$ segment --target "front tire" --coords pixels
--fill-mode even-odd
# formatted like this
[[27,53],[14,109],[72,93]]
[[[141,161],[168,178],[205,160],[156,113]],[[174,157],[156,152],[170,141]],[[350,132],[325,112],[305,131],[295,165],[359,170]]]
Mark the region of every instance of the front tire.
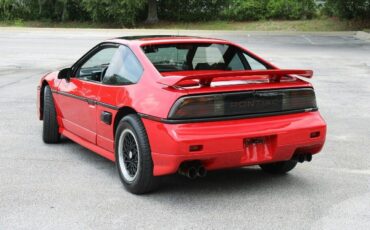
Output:
[[297,164],[297,161],[296,161],[288,160],[290,161],[277,162],[273,163],[265,164],[260,165],[263,171],[273,174],[284,174],[294,169]]
[[49,86],[45,86],[44,88],[43,107],[43,141],[46,143],[58,143],[60,139],[59,128],[59,126],[57,120],[57,116],[56,112],[53,98],[51,90]]
[[124,117],[119,123],[116,131],[115,142],[115,153],[117,170],[121,181],[126,189],[133,194],[143,194],[154,190],[158,184],[158,178],[153,176],[153,164],[149,142],[144,126],[140,118],[136,114],[131,114]]

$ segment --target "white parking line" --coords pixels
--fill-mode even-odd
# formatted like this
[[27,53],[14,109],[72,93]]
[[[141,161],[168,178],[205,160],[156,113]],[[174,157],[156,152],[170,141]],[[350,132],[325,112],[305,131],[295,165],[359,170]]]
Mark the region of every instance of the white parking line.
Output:
[[312,45],[315,45],[315,43],[310,39],[306,36],[304,35],[300,36],[303,38],[307,41]]

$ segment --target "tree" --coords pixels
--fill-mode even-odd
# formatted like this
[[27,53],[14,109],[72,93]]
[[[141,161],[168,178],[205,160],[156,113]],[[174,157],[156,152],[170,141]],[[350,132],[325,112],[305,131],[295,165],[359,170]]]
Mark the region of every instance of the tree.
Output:
[[145,22],[145,23],[149,24],[153,24],[158,22],[159,21],[158,17],[157,8],[157,0],[148,0],[148,13],[147,18]]
[[330,16],[339,16],[340,18],[351,19],[355,19],[370,20],[370,0],[327,0],[324,10],[324,12]]
[[68,0],[61,0],[62,8],[61,20],[64,21],[70,20],[69,19],[68,4]]
[[82,0],[83,5],[85,9],[90,16],[93,22],[107,23],[119,25],[129,27],[133,27],[137,20],[138,15],[140,11],[144,6],[143,1],[141,0],[103,0],[105,1],[97,0]]

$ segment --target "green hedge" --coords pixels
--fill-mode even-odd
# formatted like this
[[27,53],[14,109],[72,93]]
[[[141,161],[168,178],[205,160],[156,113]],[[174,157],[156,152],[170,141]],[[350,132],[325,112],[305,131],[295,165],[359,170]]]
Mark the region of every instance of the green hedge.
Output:
[[[117,25],[131,26],[140,21],[144,21],[146,17],[147,0],[0,0],[0,20],[14,20],[18,19],[25,20],[75,21],[82,21],[106,23],[111,23]],[[314,0],[157,0],[158,15],[160,20],[175,21],[199,21],[222,20],[247,21],[265,19],[309,19],[315,16],[317,10]],[[363,19],[368,20],[370,16],[370,0],[327,0],[327,3],[323,9],[324,13],[330,16],[336,16],[348,19]]]
[[268,0],[232,0],[234,1],[230,1],[228,7],[224,11],[222,16],[226,19],[231,20],[243,21],[258,20],[267,18],[267,6]]
[[327,0],[327,2],[323,9],[324,13],[330,16],[337,16],[341,18],[350,19],[355,19],[370,20],[370,0]]
[[315,14],[316,11],[315,4],[312,0],[303,0],[299,1],[295,0],[270,0],[267,5],[268,18],[279,19],[287,19],[291,20],[304,19],[308,19],[312,18]]
[[119,0],[121,1],[113,0],[82,0],[84,8],[89,14],[91,18],[94,22],[111,23],[124,25],[131,26],[135,25],[136,19],[137,18],[141,8],[144,6],[143,1],[137,0]]
[[25,19],[32,18],[32,3],[33,2],[24,0],[24,1],[4,0],[0,0],[0,19],[2,20],[6,20]]
[[158,3],[158,14],[159,18],[163,20],[176,21],[202,21],[215,20],[219,18],[223,10],[227,5],[230,0],[159,0]]
[[209,20],[222,19],[240,21],[247,21],[265,19],[304,19],[311,18],[315,15],[316,11],[314,0],[184,0],[180,1],[168,0],[160,0],[158,8],[159,12],[159,17],[162,19],[174,21],[205,21]]
[[14,20],[18,19],[29,20],[43,20],[62,21],[66,20],[75,21],[79,21],[90,20],[90,16],[84,8],[80,0],[0,0],[0,20]]

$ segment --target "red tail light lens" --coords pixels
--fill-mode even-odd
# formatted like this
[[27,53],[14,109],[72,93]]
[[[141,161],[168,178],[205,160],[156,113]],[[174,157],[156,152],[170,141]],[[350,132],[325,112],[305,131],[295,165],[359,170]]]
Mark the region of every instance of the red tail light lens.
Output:
[[192,118],[213,117],[218,116],[222,116],[224,113],[224,107],[223,109],[224,103],[222,95],[213,95],[211,96],[198,96],[182,98],[178,100],[173,108],[170,113],[169,117],[173,119]]

